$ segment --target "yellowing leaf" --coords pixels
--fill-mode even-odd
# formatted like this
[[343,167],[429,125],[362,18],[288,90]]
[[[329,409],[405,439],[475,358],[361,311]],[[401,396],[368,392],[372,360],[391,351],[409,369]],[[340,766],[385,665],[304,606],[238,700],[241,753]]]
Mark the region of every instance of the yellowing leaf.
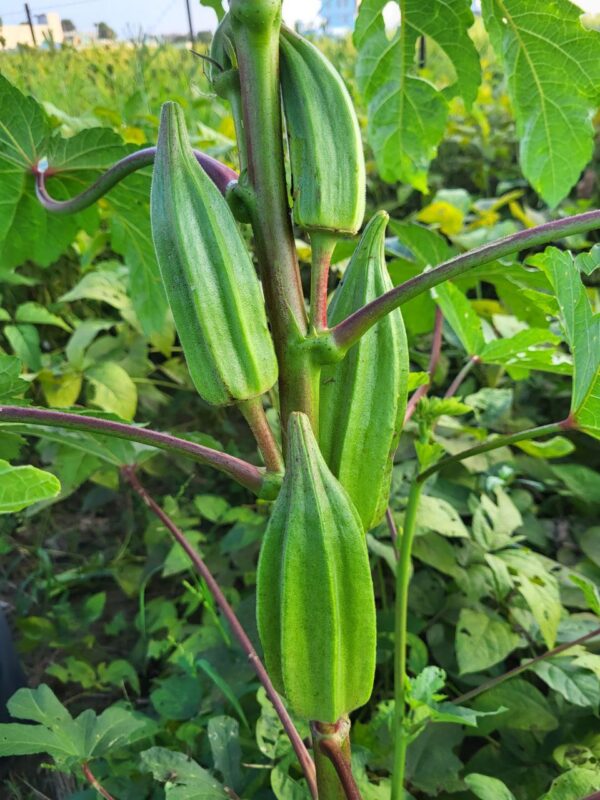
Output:
[[434,201],[419,212],[417,218],[421,221],[430,224],[435,224],[439,225],[441,231],[447,235],[457,234],[462,230],[464,215],[458,208],[446,201]]

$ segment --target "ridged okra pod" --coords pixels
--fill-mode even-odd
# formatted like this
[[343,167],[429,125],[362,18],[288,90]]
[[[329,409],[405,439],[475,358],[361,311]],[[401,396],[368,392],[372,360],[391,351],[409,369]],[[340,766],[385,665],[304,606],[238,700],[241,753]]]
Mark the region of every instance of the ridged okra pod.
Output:
[[151,195],[151,214],[153,238],[161,276],[193,382],[200,395],[209,403],[223,405],[259,396],[271,388],[277,379],[277,361],[268,327],[260,283],[240,232],[228,204],[195,160],[187,133],[183,111],[176,103],[168,102],[163,105]]
[[[341,362],[323,369],[321,380],[320,423],[320,445],[326,462],[352,498],[367,531],[383,518],[389,495],[394,453],[398,443],[406,407],[409,364],[406,336],[400,309],[392,312],[375,326],[350,349]],[[328,320],[331,327],[393,287],[384,260],[385,233],[388,217],[386,212],[380,211],[372,218],[365,230],[344,275],[342,283],[337,287],[328,310]]]
[[347,493],[328,468],[318,447],[308,417],[301,413],[293,413],[289,419],[287,469],[280,493],[274,505],[260,554],[257,579],[258,625],[268,670],[276,688],[284,695],[295,712],[309,719],[331,723],[368,701],[372,688],[375,668],[376,628],[374,596],[365,537],[359,517]]

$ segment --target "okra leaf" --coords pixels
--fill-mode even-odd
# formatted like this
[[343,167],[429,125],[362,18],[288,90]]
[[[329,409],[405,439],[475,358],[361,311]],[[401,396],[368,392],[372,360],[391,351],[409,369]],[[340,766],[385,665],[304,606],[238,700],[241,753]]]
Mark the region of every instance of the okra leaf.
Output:
[[[389,182],[403,181],[424,192],[427,188],[427,170],[444,132],[448,111],[448,99],[461,93],[468,106],[475,98],[480,79],[479,56],[467,32],[473,21],[469,0],[436,0],[433,7],[418,0],[406,0],[402,3],[402,22],[390,41],[387,36],[382,12],[388,0],[362,0],[354,33],[354,42],[359,52],[356,69],[359,88],[369,105],[369,140],[374,150],[381,178]],[[449,60],[456,79],[444,89],[438,89],[430,82],[414,74],[415,45],[419,36],[428,36],[436,42]]]
[[224,800],[229,797],[224,788],[212,775],[183,753],[171,751],[161,747],[153,747],[141,753],[141,766],[144,771],[151,772],[154,778],[164,784],[166,800]]
[[555,0],[550,4],[532,0],[482,0],[483,18],[495,51],[503,63],[508,79],[508,88],[515,115],[520,143],[520,163],[525,177],[550,206],[555,206],[567,195],[592,155],[594,131],[592,117],[600,98],[600,32],[584,29],[580,21],[581,9],[568,0]]
[[60,492],[61,486],[57,478],[52,474],[32,466],[13,466],[5,460],[0,459],[0,514],[13,513],[36,503],[56,496]]
[[588,297],[575,261],[570,252],[548,247],[544,253],[532,257],[529,261],[544,270],[549,279],[558,300],[561,323],[573,357],[573,384],[571,404],[571,416],[578,426],[590,435],[600,439],[600,314],[594,313]]

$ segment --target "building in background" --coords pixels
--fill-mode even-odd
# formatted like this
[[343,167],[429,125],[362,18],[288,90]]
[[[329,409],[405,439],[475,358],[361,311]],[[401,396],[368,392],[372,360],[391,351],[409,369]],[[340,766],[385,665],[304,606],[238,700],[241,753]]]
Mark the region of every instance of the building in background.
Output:
[[[62,44],[64,40],[64,35],[59,14],[55,11],[33,16],[33,30],[37,47],[47,43]],[[29,24],[25,21],[20,24],[12,25],[1,24],[0,29],[0,43],[4,49],[10,50],[15,49],[20,45],[34,45],[32,34]]]
[[324,21],[326,30],[334,34],[344,34],[352,31],[357,11],[357,0],[322,0],[322,3],[319,15]]

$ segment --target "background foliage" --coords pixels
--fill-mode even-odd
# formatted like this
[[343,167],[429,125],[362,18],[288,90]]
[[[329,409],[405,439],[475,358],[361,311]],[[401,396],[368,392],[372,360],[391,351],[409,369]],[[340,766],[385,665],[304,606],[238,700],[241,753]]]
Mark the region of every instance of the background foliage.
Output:
[[[227,797],[225,784],[243,798],[303,798],[307,795],[287,740],[253,673],[186,558],[119,480],[122,465],[138,462],[144,481],[206,559],[255,642],[254,595],[256,559],[268,509],[219,475],[129,443],[4,424],[0,429],[0,464],[35,464],[1,484],[0,511],[19,512],[19,480],[35,487],[37,503],[26,511],[0,517],[3,600],[14,627],[32,688],[15,695],[9,709],[18,720],[25,754],[32,739],[42,745],[59,771],[39,768],[36,760],[14,763],[4,777],[7,797],[93,798],[79,765],[93,759],[95,773],[118,799]],[[595,630],[600,618],[600,454],[592,439],[577,434],[478,456],[441,473],[421,501],[409,611],[412,725],[423,732],[409,750],[408,779],[414,798],[577,800],[600,788],[600,657],[597,641],[541,661],[465,701],[460,697],[548,649]],[[56,198],[75,194],[118,157],[156,139],[160,102],[175,98],[185,109],[194,145],[236,166],[233,124],[226,107],[210,93],[201,62],[180,49],[137,47],[0,54],[0,369],[3,402],[21,397],[52,408],[80,407],[141,420],[252,459],[253,444],[238,413],[204,405],[192,389],[156,274],[148,218],[149,174],[132,176],[94,207],[73,217],[50,217],[35,201],[30,161],[45,156],[61,171],[47,183]],[[565,16],[564,41],[528,43],[530,78],[516,78],[510,62],[519,56],[513,33],[527,28],[526,2],[500,37],[500,2],[482,4],[501,61],[497,61],[478,22],[472,41],[424,16],[421,3],[407,2],[406,38],[392,44],[411,60],[418,31],[429,35],[426,64],[398,86],[388,81],[391,61],[369,59],[381,49],[383,29],[370,23],[383,3],[364,0],[353,42],[319,40],[354,92],[364,130],[369,180],[369,211],[384,207],[392,215],[387,241],[390,272],[395,284],[460,251],[550,218],[550,206],[569,214],[599,205],[594,160],[584,173],[596,140],[591,114],[598,100],[596,33],[577,31],[577,59],[560,58],[579,23],[564,0],[553,4]],[[506,433],[564,418],[569,412],[572,365],[566,345],[589,353],[552,294],[563,253],[549,250],[533,271],[505,258],[405,305],[414,386],[426,379],[436,307],[444,311],[444,350],[432,376],[431,395],[441,397],[462,368],[469,369],[455,399],[426,403],[408,425],[397,454],[391,509],[401,526],[407,486],[424,430],[441,451],[452,454],[494,432]],[[378,670],[373,701],[354,716],[355,769],[365,800],[386,799],[391,758],[394,548],[386,525],[368,534],[378,603]],[[568,240],[585,284],[578,301],[589,304],[588,335],[598,321],[598,252],[592,235]],[[384,130],[408,102],[417,112],[399,132],[403,147],[387,150]],[[554,125],[540,126],[533,113],[559,104],[574,135],[565,138]],[[560,83],[551,79],[543,65],[559,59],[565,70]],[[335,254],[340,274],[354,245],[344,241]],[[299,240],[299,254],[306,260],[309,246]]]

